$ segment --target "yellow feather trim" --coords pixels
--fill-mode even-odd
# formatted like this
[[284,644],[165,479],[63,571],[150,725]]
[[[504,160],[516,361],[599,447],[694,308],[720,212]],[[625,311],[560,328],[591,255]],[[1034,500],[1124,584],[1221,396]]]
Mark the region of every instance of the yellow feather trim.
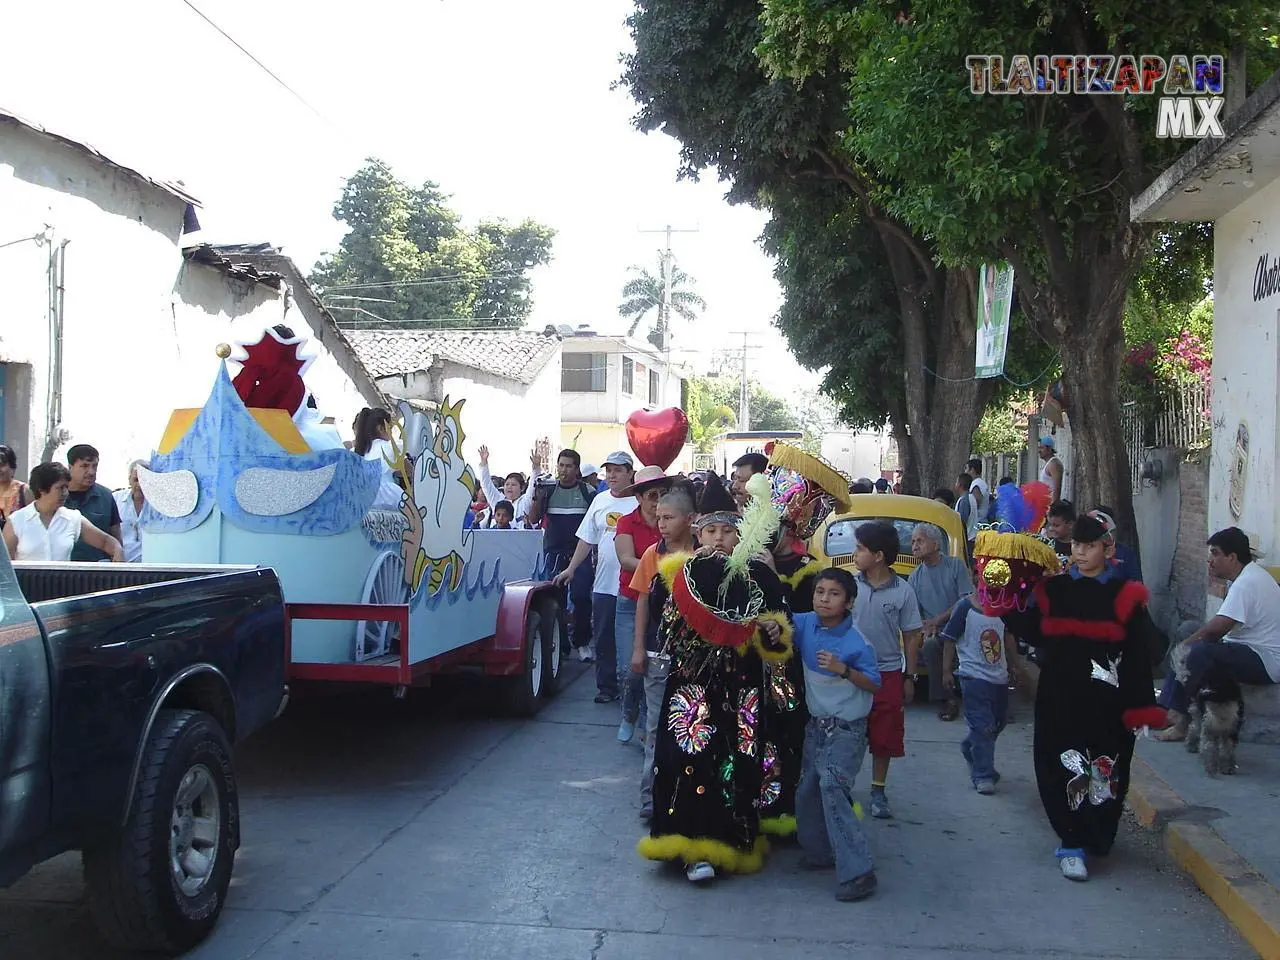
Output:
[[801,449],[782,442],[775,442],[773,451],[770,457],[770,464],[794,471],[820,487],[838,503],[842,509],[848,509],[851,504],[848,482],[831,465]]
[[660,559],[657,566],[658,572],[664,581],[668,589],[671,590],[675,578],[691,556],[691,553],[668,553]]
[[795,834],[797,830],[797,821],[794,815],[784,814],[776,817],[760,818],[760,828],[762,833],[773,836],[786,837]]
[[1028,535],[984,530],[977,533],[974,551],[975,557],[996,557],[1013,560],[1021,560],[1033,563],[1047,570],[1056,570],[1062,565],[1053,548],[1047,543]]
[[702,862],[710,863],[715,867],[731,873],[746,874],[758,872],[763,866],[765,856],[769,850],[768,840],[763,836],[756,837],[751,851],[742,851],[724,842],[707,838],[692,838],[677,834],[670,834],[657,837],[643,837],[637,845],[637,851],[647,859],[664,861],[681,860],[687,864]]
[[764,660],[781,664],[791,658],[793,653],[794,628],[786,614],[778,611],[765,611],[758,616],[758,621],[771,621],[779,624],[781,630],[779,641],[783,646],[783,650],[770,649],[764,642],[764,634],[762,629],[758,629],[753,635],[751,643]]
[[815,575],[823,569],[823,564],[810,556],[803,565],[792,574],[787,576],[779,575],[779,579],[793,589],[799,586],[800,582],[809,576]]

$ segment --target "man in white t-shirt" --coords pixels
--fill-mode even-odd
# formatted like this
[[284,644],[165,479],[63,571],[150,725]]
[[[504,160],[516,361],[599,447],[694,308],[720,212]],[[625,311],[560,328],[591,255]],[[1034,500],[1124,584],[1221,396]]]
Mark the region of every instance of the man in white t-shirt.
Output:
[[1190,648],[1186,657],[1187,683],[1180,683],[1171,671],[1166,677],[1158,702],[1169,711],[1170,726],[1156,737],[1166,741],[1186,739],[1189,702],[1209,668],[1216,665],[1226,667],[1240,683],[1258,685],[1280,682],[1280,586],[1266,570],[1256,563],[1246,534],[1237,527],[1229,527],[1208,538],[1210,574],[1232,582],[1219,612],[1182,644]]
[[614,625],[621,570],[614,543],[615,532],[618,520],[637,509],[639,504],[635,497],[616,497],[615,492],[633,485],[634,460],[626,451],[615,451],[602,463],[608,488],[593,499],[578,529],[578,543],[568,567],[554,579],[557,584],[569,582],[580,565],[588,560],[593,550],[597,550],[596,569],[592,597],[592,630],[596,661],[597,703],[608,703],[618,700],[619,694],[616,659],[616,641]]

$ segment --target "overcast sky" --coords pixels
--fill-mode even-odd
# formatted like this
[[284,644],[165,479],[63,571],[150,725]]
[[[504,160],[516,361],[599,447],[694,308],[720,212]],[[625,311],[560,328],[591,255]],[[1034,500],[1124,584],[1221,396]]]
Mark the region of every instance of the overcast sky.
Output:
[[662,236],[640,232],[670,225],[699,232],[675,234],[674,247],[680,266],[694,277],[709,306],[697,330],[677,329],[677,358],[705,362],[712,351],[743,342],[729,331],[754,331],[752,367],[764,384],[779,392],[817,382],[795,364],[770,324],[781,295],[756,241],[765,219],[758,211],[726,205],[719,182],[676,183],[677,144],[663,135],[639,135],[629,124],[635,106],[624,91],[610,90],[629,40],[624,21],[632,6],[627,0],[374,0],[337,4],[282,0],[191,0],[313,107],[306,107],[180,0],[132,0],[128,4],[67,0],[59,4],[23,5],[6,12],[7,49],[0,61],[0,105],[60,133],[90,142],[109,156],[156,178],[181,180],[203,203],[205,238],[214,242],[273,242],[308,269],[340,240],[344,228],[330,216],[343,179],[368,156],[381,157],[406,181],[439,181],[465,219],[533,217],[557,229],[553,264],[535,274],[535,324],[587,323],[604,332],[618,330],[617,296],[632,263],[653,264]]

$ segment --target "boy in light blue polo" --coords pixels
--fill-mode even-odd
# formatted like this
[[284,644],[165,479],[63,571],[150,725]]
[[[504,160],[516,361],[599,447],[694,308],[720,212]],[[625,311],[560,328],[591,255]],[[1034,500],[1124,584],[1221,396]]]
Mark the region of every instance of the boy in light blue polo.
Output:
[[835,898],[844,901],[863,900],[872,895],[877,884],[867,840],[854,809],[853,787],[867,749],[867,720],[880,679],[876,653],[853,623],[851,613],[857,588],[852,574],[836,567],[822,571],[814,581],[813,612],[794,616],[794,644],[802,659],[809,719],[806,729],[801,775],[796,794],[797,836],[805,855],[803,863],[809,869],[835,868],[839,884]]

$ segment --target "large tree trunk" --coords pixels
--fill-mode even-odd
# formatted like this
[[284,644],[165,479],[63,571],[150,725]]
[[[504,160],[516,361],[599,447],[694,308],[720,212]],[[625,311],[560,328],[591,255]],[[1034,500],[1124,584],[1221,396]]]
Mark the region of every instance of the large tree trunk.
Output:
[[882,230],[880,234],[897,288],[901,312],[905,409],[901,431],[906,434],[906,444],[900,443],[900,452],[910,449],[911,474],[904,469],[904,490],[928,497],[939,487],[951,487],[970,454],[973,434],[994,391],[994,380],[975,380],[976,286],[973,269],[937,269],[929,273],[923,269],[920,256],[898,234]]
[[1074,504],[1081,513],[1101,504],[1113,507],[1120,540],[1139,551],[1129,461],[1121,420],[1117,388],[1124,349],[1123,315],[1125,295],[1134,271],[1144,252],[1147,233],[1136,224],[1111,232],[1098,223],[1080,227],[1072,239],[1071,256],[1054,221],[1044,220],[1048,254],[1048,282],[1039,283],[1025,271],[1023,263],[1015,263],[1024,306],[1043,333],[1056,336],[1060,345],[1066,410],[1072,430],[1071,480]]

